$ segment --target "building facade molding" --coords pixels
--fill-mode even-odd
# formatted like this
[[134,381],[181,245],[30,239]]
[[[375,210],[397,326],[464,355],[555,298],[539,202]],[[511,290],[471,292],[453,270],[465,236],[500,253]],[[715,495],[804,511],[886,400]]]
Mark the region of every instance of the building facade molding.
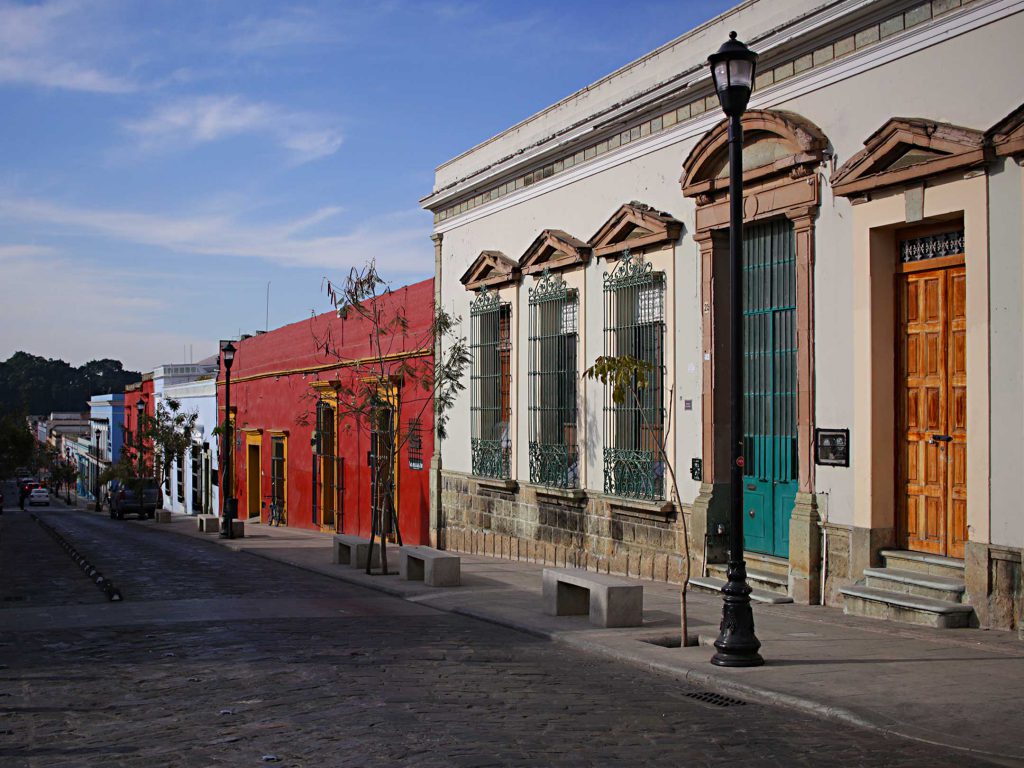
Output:
[[500,251],[492,250],[483,250],[459,280],[469,290],[478,290],[485,287],[490,288],[499,288],[506,285],[517,284],[521,278],[521,270],[518,263]]
[[989,129],[985,134],[986,142],[992,146],[996,156],[1019,156],[1024,155],[1024,104],[1022,104]]
[[632,201],[621,206],[601,227],[589,240],[595,255],[600,258],[618,258],[626,248],[637,253],[674,244],[680,237],[683,227],[682,223],[669,214],[637,201]]
[[989,154],[986,150],[984,133],[978,130],[920,118],[893,117],[864,141],[865,148],[854,155],[834,173],[831,181],[833,192],[839,196],[847,197],[923,180],[951,171],[971,169],[985,164]]
[[518,266],[522,276],[541,272],[545,270],[554,271],[587,265],[591,259],[591,246],[560,229],[544,229],[527,249],[519,260]]

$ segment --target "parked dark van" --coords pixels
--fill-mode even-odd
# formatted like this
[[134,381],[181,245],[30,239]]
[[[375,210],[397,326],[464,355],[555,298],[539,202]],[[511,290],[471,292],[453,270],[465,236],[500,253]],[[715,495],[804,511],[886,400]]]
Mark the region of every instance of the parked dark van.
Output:
[[[153,518],[156,510],[162,506],[162,497],[159,483],[154,479],[145,479],[137,482],[122,483],[115,481],[110,485],[109,498],[110,518],[115,519],[123,519],[128,514],[137,514],[140,519]],[[142,499],[138,499],[136,490],[140,482],[143,488]]]

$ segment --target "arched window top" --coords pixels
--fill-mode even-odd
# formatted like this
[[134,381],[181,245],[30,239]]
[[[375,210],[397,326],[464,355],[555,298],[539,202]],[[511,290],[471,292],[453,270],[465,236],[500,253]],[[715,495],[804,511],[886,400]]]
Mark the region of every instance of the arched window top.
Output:
[[[820,163],[826,153],[828,141],[823,132],[809,120],[795,113],[773,110],[752,110],[745,113],[741,121],[744,129],[743,171],[745,182],[764,180],[777,175],[799,173]],[[727,189],[729,172],[728,153],[728,121],[724,119],[701,139],[684,162],[684,171],[680,179],[684,195],[691,197]]]

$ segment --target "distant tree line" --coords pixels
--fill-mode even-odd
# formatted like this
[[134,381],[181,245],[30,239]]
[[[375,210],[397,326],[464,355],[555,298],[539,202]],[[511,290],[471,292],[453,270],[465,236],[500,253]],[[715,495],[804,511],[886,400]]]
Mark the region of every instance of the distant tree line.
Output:
[[108,359],[90,361],[76,368],[62,360],[45,358],[19,351],[0,364],[0,413],[26,413],[43,415],[59,411],[86,411],[89,397],[100,394],[123,392],[126,385],[140,380],[141,372],[124,370],[120,361]]

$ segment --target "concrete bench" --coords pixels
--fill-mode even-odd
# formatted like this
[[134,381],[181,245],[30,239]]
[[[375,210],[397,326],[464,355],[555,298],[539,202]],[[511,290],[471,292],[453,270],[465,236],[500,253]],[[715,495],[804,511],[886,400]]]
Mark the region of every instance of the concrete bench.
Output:
[[643,614],[643,587],[621,578],[577,569],[545,568],[543,572],[543,594],[544,612],[549,615],[589,615],[591,623],[603,627],[628,627],[641,625]]
[[231,521],[232,525],[232,538],[243,538],[245,534],[245,520],[234,519]]
[[159,509],[155,511],[155,522],[160,523],[170,523],[172,519],[171,511],[169,510]]
[[[367,539],[351,535],[338,534],[333,536],[333,562],[337,564],[349,565],[361,569],[366,569],[370,542]],[[380,568],[380,547],[378,542],[374,547],[372,568]]]
[[436,587],[457,586],[461,584],[460,567],[460,559],[457,555],[423,546],[401,546],[399,552],[399,573],[401,578],[407,580],[423,580],[427,585]]
[[220,527],[220,520],[218,516],[214,515],[197,515],[198,531],[205,533],[219,533]]

